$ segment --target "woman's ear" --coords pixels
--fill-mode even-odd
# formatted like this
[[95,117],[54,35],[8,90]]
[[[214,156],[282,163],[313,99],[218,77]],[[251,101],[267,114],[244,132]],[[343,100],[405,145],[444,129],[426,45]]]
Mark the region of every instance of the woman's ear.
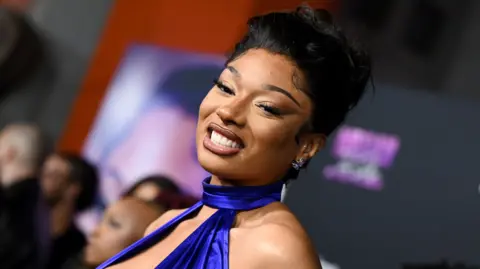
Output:
[[310,160],[316,153],[324,148],[326,143],[326,136],[323,134],[318,134],[313,133],[309,134],[306,134],[302,135],[300,142],[300,146],[299,151],[297,154],[297,160],[299,159]]

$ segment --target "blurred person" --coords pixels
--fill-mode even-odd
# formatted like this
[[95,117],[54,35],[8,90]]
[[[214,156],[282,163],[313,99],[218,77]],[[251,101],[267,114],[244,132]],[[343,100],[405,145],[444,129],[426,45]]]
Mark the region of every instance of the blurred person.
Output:
[[[6,97],[15,90],[22,86],[22,84],[31,80],[32,76],[36,74],[40,67],[44,67],[45,61],[45,51],[42,37],[36,30],[28,15],[15,9],[15,6],[9,5],[5,1],[0,0],[0,33],[2,33],[0,40],[0,99]],[[9,2],[28,2],[26,1],[15,1],[13,0]]]
[[49,232],[48,227],[48,212],[45,202],[42,198],[37,178],[41,164],[45,156],[46,141],[40,131],[36,126],[28,124],[13,124],[5,127],[0,133],[0,264],[0,268],[5,269],[13,268],[22,269],[34,269],[43,268],[47,259],[48,239]]
[[66,264],[63,269],[95,268],[103,262],[142,237],[148,225],[165,212],[165,209],[159,204],[142,200],[135,197],[127,196],[109,206],[105,212],[102,220],[94,230],[90,237],[83,253],[73,260]]
[[115,269],[124,268],[271,268],[280,269],[300,268],[305,269],[321,268],[319,258],[307,233],[291,211],[280,202],[282,191],[288,181],[297,178],[299,170],[305,167],[313,156],[324,147],[327,138],[345,119],[350,110],[355,107],[363,95],[370,77],[370,59],[368,54],[350,43],[344,34],[334,23],[329,12],[325,10],[314,10],[307,6],[302,6],[291,12],[276,12],[251,18],[248,22],[248,30],[226,62],[224,70],[200,105],[196,134],[197,155],[199,162],[212,176],[204,180],[202,200],[187,210],[175,210],[165,213],[148,228],[145,237],[98,267]]
[[146,201],[152,201],[159,196],[161,192],[166,192],[179,194],[181,192],[178,186],[169,178],[164,176],[158,175],[153,175],[142,179],[135,183],[135,184],[124,194],[128,196],[133,196]]
[[48,157],[43,166],[43,170],[40,177],[43,194],[50,208],[51,249],[47,269],[53,269],[60,268],[72,255],[76,255],[86,245],[86,240],[83,234],[77,227],[74,220],[75,215],[92,206],[96,198],[98,181],[96,167],[78,155],[70,153],[54,153]]

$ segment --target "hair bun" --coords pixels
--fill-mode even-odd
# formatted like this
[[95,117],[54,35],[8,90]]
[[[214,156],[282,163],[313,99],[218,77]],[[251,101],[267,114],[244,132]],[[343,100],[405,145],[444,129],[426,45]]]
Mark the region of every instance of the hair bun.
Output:
[[315,24],[319,22],[325,23],[330,25],[334,25],[334,20],[332,15],[328,10],[320,8],[314,9],[308,5],[307,4],[303,4],[296,8],[296,13],[303,19],[310,22],[311,23]]

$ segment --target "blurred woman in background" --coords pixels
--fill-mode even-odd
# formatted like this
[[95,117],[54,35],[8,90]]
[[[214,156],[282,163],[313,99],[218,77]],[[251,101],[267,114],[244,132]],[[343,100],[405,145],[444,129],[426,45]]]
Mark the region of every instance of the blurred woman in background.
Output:
[[143,236],[146,228],[153,221],[164,213],[165,209],[162,205],[143,201],[134,197],[125,197],[109,206],[105,212],[102,220],[95,229],[88,239],[88,243],[83,253],[74,259],[65,264],[64,269],[94,268]]
[[[87,269],[96,267],[122,250],[134,242],[142,238],[148,225],[168,210],[186,208],[194,205],[197,201],[195,198],[178,193],[179,189],[166,178],[159,176],[152,176],[140,181],[134,186],[118,201],[109,206],[105,212],[102,220],[90,236],[84,252],[68,262],[62,269]],[[150,195],[151,191],[147,192],[149,195],[135,195],[137,189],[146,187],[157,188],[157,196]],[[159,185],[166,186],[161,191]]]

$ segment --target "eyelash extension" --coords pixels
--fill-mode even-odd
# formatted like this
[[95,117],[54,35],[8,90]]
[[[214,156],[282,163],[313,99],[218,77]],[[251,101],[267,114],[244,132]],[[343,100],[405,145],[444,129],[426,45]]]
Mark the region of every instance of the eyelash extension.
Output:
[[[277,117],[281,116],[281,112],[277,108],[264,104],[257,104],[257,107],[261,108],[264,112],[264,113],[269,115],[272,116]],[[214,79],[213,82],[214,85],[221,91],[225,93],[230,95],[234,95],[235,93],[234,91],[225,85],[220,81],[218,79]]]
[[225,85],[217,79],[214,79],[213,81],[214,85],[218,88],[223,92],[230,95],[234,95],[234,91]]
[[265,111],[265,113],[275,116],[280,116],[281,114],[279,110],[277,108],[263,104],[258,104],[257,106],[261,108]]

